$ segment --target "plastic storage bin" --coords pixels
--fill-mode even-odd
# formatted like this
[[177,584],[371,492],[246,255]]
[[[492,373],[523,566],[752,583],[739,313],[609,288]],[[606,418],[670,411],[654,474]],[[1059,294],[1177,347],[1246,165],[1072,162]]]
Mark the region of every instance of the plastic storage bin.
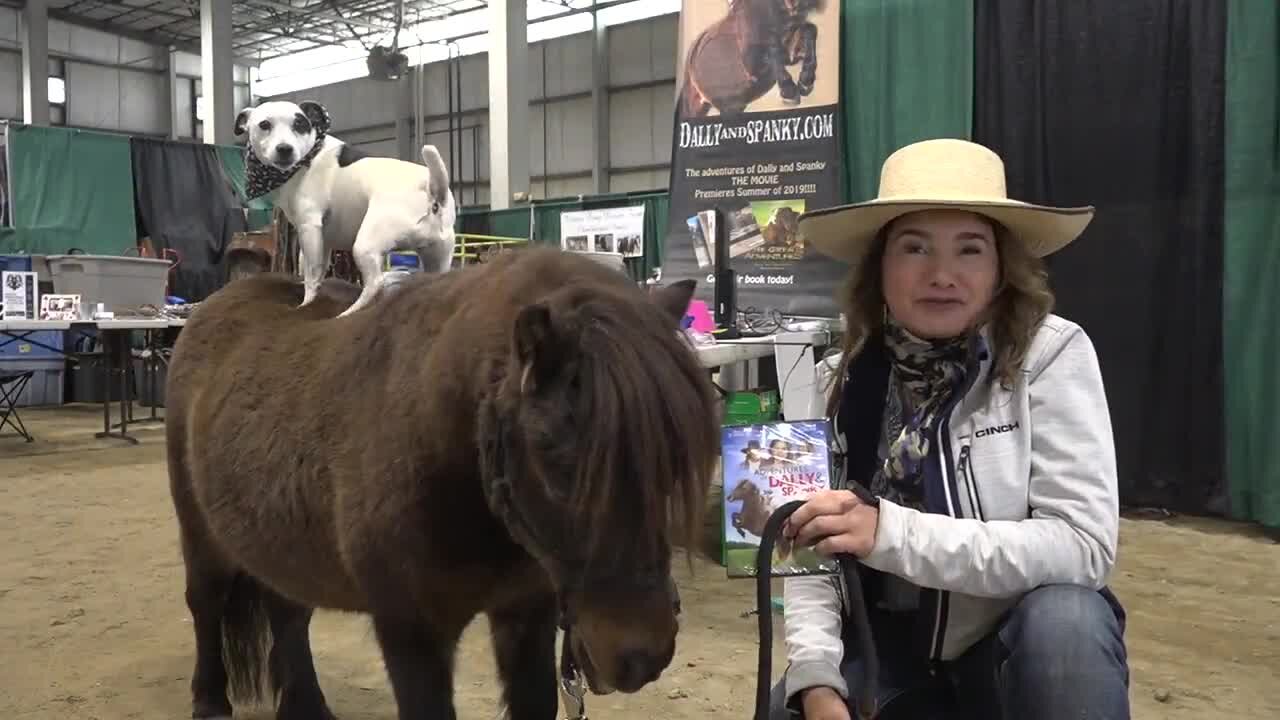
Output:
[[66,362],[61,359],[29,359],[21,357],[0,357],[0,377],[33,370],[33,375],[14,402],[15,407],[25,407],[63,404]]
[[148,304],[163,307],[166,302],[166,288],[171,262],[165,259],[104,255],[70,254],[46,256],[54,291],[58,294],[80,294],[82,303],[90,309],[103,302],[109,309],[118,306],[135,306]]

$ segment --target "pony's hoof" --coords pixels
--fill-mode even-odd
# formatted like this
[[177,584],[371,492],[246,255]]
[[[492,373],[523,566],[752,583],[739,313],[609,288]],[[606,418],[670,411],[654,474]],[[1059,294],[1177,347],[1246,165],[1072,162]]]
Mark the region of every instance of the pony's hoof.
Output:
[[798,91],[800,96],[806,96],[810,95],[813,89],[813,85],[812,81],[807,83],[803,82],[798,85]]

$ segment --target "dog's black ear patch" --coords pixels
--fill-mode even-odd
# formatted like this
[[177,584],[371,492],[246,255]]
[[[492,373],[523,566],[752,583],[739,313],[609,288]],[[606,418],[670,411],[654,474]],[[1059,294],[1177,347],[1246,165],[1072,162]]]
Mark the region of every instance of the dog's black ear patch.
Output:
[[238,136],[243,135],[246,131],[247,122],[251,113],[251,108],[245,108],[240,111],[237,116],[234,127],[234,134]]
[[369,153],[354,147],[348,143],[344,143],[339,150],[337,160],[339,167],[346,167],[362,159],[372,157]]
[[323,106],[316,102],[312,101],[305,101],[299,104],[299,108],[318,133],[328,133],[330,126],[330,116]]
[[296,113],[292,125],[293,132],[299,135],[303,135],[311,131],[312,128],[312,124],[308,118],[302,113]]

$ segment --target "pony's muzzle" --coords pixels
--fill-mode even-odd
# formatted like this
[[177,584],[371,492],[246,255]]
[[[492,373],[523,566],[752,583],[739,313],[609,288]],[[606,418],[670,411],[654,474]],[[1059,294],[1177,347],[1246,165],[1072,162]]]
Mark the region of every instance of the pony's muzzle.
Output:
[[620,692],[629,693],[636,692],[649,683],[655,681],[670,662],[671,655],[661,656],[655,655],[643,650],[633,650],[620,653],[617,663],[619,669],[616,681],[617,688]]

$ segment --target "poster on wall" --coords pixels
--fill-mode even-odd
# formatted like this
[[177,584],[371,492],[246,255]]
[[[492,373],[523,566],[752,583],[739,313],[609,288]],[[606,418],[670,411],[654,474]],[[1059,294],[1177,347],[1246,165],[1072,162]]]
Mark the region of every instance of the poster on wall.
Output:
[[562,212],[560,216],[561,238],[561,249],[574,252],[618,254],[626,258],[643,256],[644,205],[633,206]]
[[832,296],[848,267],[818,253],[798,234],[798,217],[803,212],[843,202],[839,121],[840,71],[840,3],[833,0],[735,0],[684,0],[681,9],[670,189],[670,209],[662,271],[663,283],[692,278],[698,280],[698,297],[711,300],[714,293],[714,211],[725,223],[731,267],[737,272],[738,307],[829,317],[839,315]]

